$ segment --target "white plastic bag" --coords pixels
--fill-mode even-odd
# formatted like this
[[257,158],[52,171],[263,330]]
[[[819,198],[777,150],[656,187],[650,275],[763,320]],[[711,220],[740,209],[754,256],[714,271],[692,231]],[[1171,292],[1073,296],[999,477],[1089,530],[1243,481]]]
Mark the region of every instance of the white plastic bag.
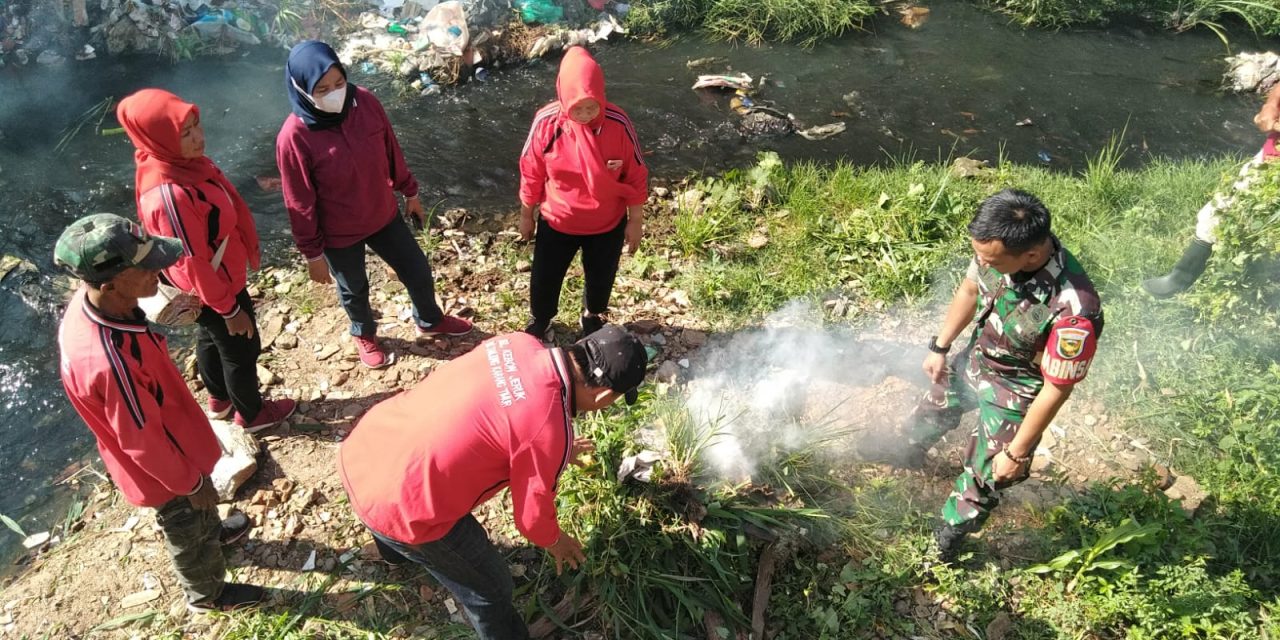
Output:
[[433,47],[460,57],[469,44],[469,32],[467,27],[465,10],[461,2],[457,0],[451,0],[437,5],[430,10],[420,25],[420,30],[426,34]]

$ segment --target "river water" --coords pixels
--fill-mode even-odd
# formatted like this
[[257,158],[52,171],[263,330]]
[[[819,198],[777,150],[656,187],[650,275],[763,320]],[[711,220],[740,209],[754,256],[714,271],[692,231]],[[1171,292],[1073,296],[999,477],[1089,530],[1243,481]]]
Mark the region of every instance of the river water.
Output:
[[[658,47],[627,43],[596,48],[605,69],[609,99],[630,112],[659,179],[746,165],[760,150],[774,149],[789,161],[846,159],[863,165],[912,158],[929,161],[967,154],[993,161],[1002,147],[1011,161],[1074,170],[1127,124],[1128,165],[1151,158],[1253,153],[1260,141],[1250,122],[1258,99],[1217,93],[1223,45],[1207,32],[1175,35],[1123,29],[1053,33],[1023,31],[968,4],[948,1],[932,5],[932,17],[921,29],[908,29],[887,18],[841,40],[806,49],[784,46],[748,47],[686,39]],[[269,263],[293,259],[280,195],[261,191],[254,177],[274,175],[273,138],[287,110],[282,81],[283,51],[258,51],[245,56],[167,65],[151,59],[100,60],[57,67],[0,70],[0,219],[0,253],[30,260],[42,273],[18,272],[0,281],[0,482],[0,512],[15,519],[30,533],[47,529],[61,519],[72,496],[52,484],[78,463],[97,459],[92,438],[65,401],[57,378],[56,327],[67,284],[51,271],[51,244],[66,224],[87,212],[129,212],[133,202],[131,148],[123,135],[99,136],[92,122],[58,155],[54,151],[66,127],[102,99],[149,86],[165,87],[202,106],[208,153],[241,188],[259,219]],[[374,87],[386,106],[428,202],[488,211],[509,211],[516,198],[516,160],[534,110],[554,96],[555,59],[492,72],[487,82],[474,82],[430,97],[396,96],[382,81],[353,72],[353,80]],[[842,120],[849,130],[825,141],[808,141],[796,136],[750,140],[736,133],[726,95],[689,90],[697,74],[731,70],[767,78],[758,98],[791,114],[806,127]],[[0,563],[19,552],[19,537],[0,527]],[[715,56],[725,61],[692,71],[685,61]],[[117,126],[109,115],[102,127]]]

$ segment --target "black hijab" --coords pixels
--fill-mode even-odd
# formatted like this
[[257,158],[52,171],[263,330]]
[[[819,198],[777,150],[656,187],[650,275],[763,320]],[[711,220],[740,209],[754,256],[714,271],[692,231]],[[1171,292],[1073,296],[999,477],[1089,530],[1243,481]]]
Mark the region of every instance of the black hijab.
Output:
[[341,113],[330,113],[317,109],[309,98],[315,86],[329,69],[336,66],[346,79],[347,73],[333,49],[326,43],[315,40],[308,40],[295,45],[290,51],[285,69],[285,86],[294,113],[301,118],[310,130],[326,129],[341,125],[347,116],[353,103],[356,87],[348,81],[344,104]]

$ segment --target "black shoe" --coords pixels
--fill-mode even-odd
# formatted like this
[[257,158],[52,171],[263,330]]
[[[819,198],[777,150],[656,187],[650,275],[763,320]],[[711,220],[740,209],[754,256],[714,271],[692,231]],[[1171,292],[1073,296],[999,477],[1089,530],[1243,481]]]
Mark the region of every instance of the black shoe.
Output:
[[222,520],[219,535],[220,542],[224,545],[234,544],[244,538],[252,527],[252,523],[245,514],[238,512],[233,512],[224,520]]
[[933,535],[938,558],[941,562],[949,564],[955,561],[959,554],[960,548],[967,535],[964,531],[952,525],[945,523],[941,523],[934,530]]
[[375,545],[380,557],[381,561],[386,565],[393,568],[411,562],[411,560],[380,540],[375,538]]
[[1181,257],[1170,273],[1164,276],[1147,280],[1142,283],[1143,288],[1155,298],[1167,298],[1187,290],[1204,272],[1212,252],[1213,245],[1195,237],[1184,251]]
[[225,583],[221,594],[215,599],[206,603],[193,604],[189,603],[187,608],[194,613],[227,612],[253,607],[260,603],[265,595],[264,589],[258,586],[231,582]]
[[545,340],[545,335],[549,329],[550,321],[541,321],[535,318],[529,322],[523,330],[524,332],[533,336],[541,340]]
[[584,337],[593,333],[603,328],[606,323],[600,314],[585,314],[580,317],[580,324],[582,331]]

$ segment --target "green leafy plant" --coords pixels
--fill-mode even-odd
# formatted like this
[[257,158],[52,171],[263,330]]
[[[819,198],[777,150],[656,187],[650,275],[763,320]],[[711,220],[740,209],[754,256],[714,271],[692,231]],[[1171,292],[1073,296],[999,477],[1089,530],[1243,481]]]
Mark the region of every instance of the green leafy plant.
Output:
[[1073,592],[1084,578],[1090,577],[1101,571],[1130,570],[1134,568],[1133,562],[1122,559],[1102,559],[1102,557],[1120,546],[1132,541],[1144,538],[1159,531],[1158,525],[1140,525],[1132,519],[1127,519],[1087,547],[1068,551],[1043,564],[1038,564],[1028,568],[1027,571],[1034,574],[1065,574],[1074,571],[1066,586],[1067,593]]

